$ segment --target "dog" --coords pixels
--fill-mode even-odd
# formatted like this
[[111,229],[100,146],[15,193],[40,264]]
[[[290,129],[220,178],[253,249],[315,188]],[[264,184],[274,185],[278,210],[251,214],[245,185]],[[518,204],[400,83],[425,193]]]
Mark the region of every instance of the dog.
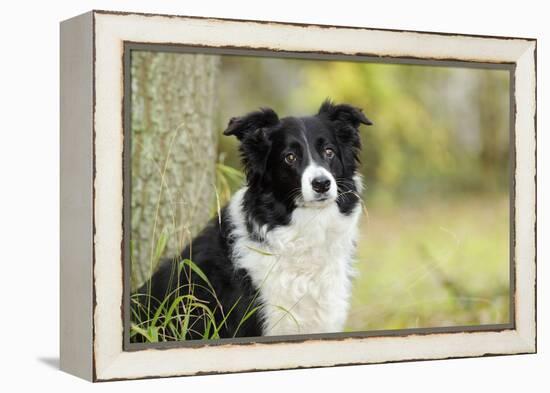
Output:
[[[233,195],[230,201],[177,258],[163,261],[148,283],[140,289],[140,294],[149,291],[153,299],[161,299],[188,283],[189,277],[174,279],[175,263],[189,258],[206,276],[208,284],[197,274],[191,275],[194,282],[201,282],[193,290],[193,296],[208,304],[220,324],[219,338],[290,335],[339,332],[343,330],[349,307],[358,224],[362,210],[360,196],[362,184],[358,169],[361,144],[359,126],[373,124],[360,109],[347,104],[336,105],[327,99],[314,116],[280,118],[272,109],[264,108],[230,120],[223,135],[236,137],[240,143],[239,148],[246,178],[245,185]],[[199,320],[190,331],[191,338],[201,337],[207,324]]]

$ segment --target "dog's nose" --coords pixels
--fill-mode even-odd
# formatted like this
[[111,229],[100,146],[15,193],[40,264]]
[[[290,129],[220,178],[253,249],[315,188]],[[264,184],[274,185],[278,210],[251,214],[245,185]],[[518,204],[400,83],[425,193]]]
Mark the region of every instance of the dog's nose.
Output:
[[312,180],[311,184],[314,191],[318,193],[324,193],[328,191],[330,189],[331,183],[330,179],[329,179],[325,177],[317,177]]

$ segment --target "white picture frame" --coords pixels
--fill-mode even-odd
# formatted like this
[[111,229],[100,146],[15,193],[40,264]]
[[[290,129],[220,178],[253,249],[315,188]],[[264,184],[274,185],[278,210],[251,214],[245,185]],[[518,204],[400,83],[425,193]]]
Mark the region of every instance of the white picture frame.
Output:
[[[536,351],[536,39],[493,37],[332,26],[307,25],[162,15],[92,11],[63,22],[61,28],[61,369],[91,381],[98,381],[344,365],[529,353]],[[126,44],[137,44],[208,48],[238,51],[267,51],[281,54],[292,53],[308,56],[338,56],[407,63],[442,62],[500,64],[513,69],[512,96],[514,106],[511,148],[515,156],[512,187],[513,205],[511,221],[512,239],[513,322],[507,328],[447,330],[425,332],[420,329],[396,334],[356,335],[248,342],[223,342],[190,346],[178,345],[162,348],[128,348],[124,342],[124,257],[123,253],[124,155],[124,64]]]

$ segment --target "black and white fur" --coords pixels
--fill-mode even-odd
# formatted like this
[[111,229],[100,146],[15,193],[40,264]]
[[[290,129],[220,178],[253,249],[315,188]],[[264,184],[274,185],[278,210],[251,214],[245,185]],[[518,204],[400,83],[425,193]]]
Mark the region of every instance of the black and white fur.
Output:
[[[192,259],[206,275],[216,292],[217,300],[204,286],[196,288],[194,295],[216,307],[217,320],[221,322],[233,305],[238,304],[229,315],[220,333],[221,337],[245,337],[269,335],[305,334],[343,331],[349,305],[354,254],[361,208],[360,204],[361,180],[357,172],[358,156],[361,145],[358,129],[361,124],[372,125],[360,109],[344,104],[336,105],[326,100],[314,116],[280,118],[272,109],[263,109],[231,120],[224,134],[236,136],[240,142],[240,150],[246,175],[246,185],[235,194],[229,203],[192,242],[192,247],[185,248],[180,257]],[[173,279],[174,262],[166,260],[152,277],[151,292],[153,297],[161,299],[179,284]],[[255,307],[259,307],[257,311],[236,330],[243,316]],[[192,329],[200,336],[201,322]]]

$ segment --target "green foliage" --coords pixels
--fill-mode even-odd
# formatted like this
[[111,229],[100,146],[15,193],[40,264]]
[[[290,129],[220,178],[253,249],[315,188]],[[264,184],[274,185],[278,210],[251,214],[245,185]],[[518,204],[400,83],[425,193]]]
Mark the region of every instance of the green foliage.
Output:
[[[507,186],[508,138],[508,73],[504,71],[444,68],[420,66],[343,62],[317,62],[308,66],[304,86],[294,91],[294,101],[308,102],[313,109],[323,97],[330,97],[336,102],[347,102],[362,108],[375,125],[361,129],[363,142],[362,169],[367,185],[374,187],[370,195],[385,204],[433,194],[444,195],[459,192],[504,190]],[[485,164],[484,153],[491,157],[489,169]],[[492,139],[483,138],[487,134],[494,135]],[[480,100],[479,96],[487,96],[485,100]]]
[[215,213],[217,214],[221,208],[228,203],[231,197],[232,193],[242,186],[244,183],[245,176],[242,171],[227,165],[219,161],[216,165],[216,188],[215,186],[216,194]]

